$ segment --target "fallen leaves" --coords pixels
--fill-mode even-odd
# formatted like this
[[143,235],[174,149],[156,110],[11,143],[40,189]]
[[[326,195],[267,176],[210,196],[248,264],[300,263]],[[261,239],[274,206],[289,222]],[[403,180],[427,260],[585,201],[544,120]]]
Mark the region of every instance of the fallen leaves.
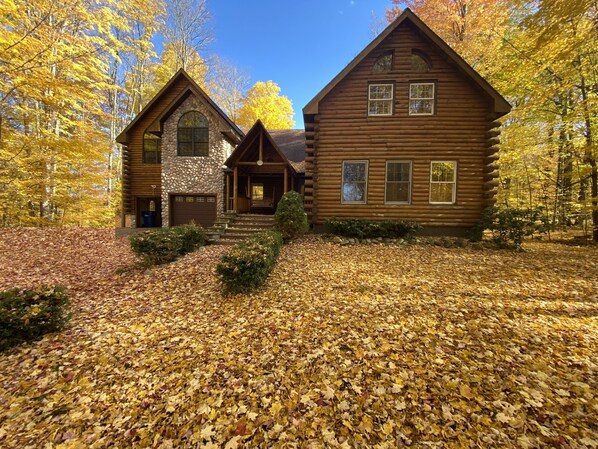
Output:
[[26,230],[1,234],[0,247],[32,248],[37,237],[59,252],[34,249],[27,257],[20,253],[11,263],[0,262],[0,277],[4,283],[20,282],[23,287],[46,276],[66,282],[75,295],[76,312],[68,330],[0,355],[0,446],[5,447],[285,447],[534,447],[577,448],[596,447],[598,307],[595,300],[598,277],[596,250],[535,243],[524,253],[412,246],[398,247],[371,245],[341,247],[311,238],[286,246],[265,288],[251,295],[221,298],[212,270],[225,247],[206,247],[176,262],[147,272],[117,270],[133,263],[125,242],[99,230]]

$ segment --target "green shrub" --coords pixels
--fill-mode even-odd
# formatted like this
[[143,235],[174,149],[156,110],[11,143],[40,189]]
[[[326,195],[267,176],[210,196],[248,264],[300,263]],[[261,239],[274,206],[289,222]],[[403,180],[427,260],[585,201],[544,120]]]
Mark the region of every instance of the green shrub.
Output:
[[276,263],[283,241],[281,233],[274,231],[266,231],[234,246],[231,251],[223,255],[216,268],[224,293],[240,293],[254,290],[263,284]]
[[131,236],[130,241],[132,250],[137,256],[141,257],[146,264],[151,265],[161,264],[171,262],[175,260],[179,257],[195,250],[205,244],[206,240],[206,235],[202,228],[194,225],[183,225],[169,228],[160,228],[155,230],[145,231]]
[[326,232],[346,237],[362,239],[365,238],[400,238],[409,237],[422,228],[418,223],[406,221],[394,220],[387,220],[377,221],[357,219],[329,219],[324,222]]
[[502,247],[513,247],[520,250],[524,237],[532,235],[535,232],[544,232],[544,225],[541,219],[541,211],[537,209],[531,209],[525,210],[521,209],[507,208],[500,209],[495,207],[489,207],[484,210],[481,219],[478,223],[472,230],[470,237],[473,240],[478,241],[482,239],[484,230],[489,230],[492,235],[492,240],[498,245]]
[[275,229],[280,232],[285,240],[290,240],[301,234],[306,233],[309,227],[306,214],[304,210],[303,201],[300,194],[294,191],[289,191],[283,195],[277,206],[274,218],[275,220]]
[[45,334],[63,329],[66,324],[71,317],[69,299],[63,287],[44,287],[36,290],[27,290],[13,289],[0,292],[0,351],[5,350],[22,342],[39,340]]
[[188,224],[170,228],[181,241],[180,256],[194,251],[200,247],[205,246],[207,239],[207,237],[203,229],[199,226]]

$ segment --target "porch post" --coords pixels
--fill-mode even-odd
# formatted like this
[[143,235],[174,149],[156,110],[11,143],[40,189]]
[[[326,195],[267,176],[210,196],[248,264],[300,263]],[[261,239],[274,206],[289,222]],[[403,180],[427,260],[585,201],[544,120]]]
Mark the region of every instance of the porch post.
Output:
[[288,185],[288,169],[285,165],[284,170],[284,188],[283,193],[287,193]]
[[234,166],[233,181],[233,209],[238,212],[238,193],[237,195],[238,189],[238,166]]
[[225,208],[225,212],[228,212],[230,205],[230,177],[228,173],[224,176],[226,176],[226,189]]
[[260,130],[259,143],[259,152],[258,159],[262,161],[263,161],[263,130]]
[[247,178],[247,194],[250,198],[251,196],[251,177],[248,173]]

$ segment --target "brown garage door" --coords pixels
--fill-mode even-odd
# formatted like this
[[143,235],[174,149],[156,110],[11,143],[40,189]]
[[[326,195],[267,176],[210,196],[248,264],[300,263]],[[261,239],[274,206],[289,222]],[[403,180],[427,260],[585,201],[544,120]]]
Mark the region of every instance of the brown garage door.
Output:
[[172,213],[172,226],[186,224],[193,222],[204,227],[209,227],[213,225],[216,219],[216,197],[208,195],[174,195],[171,197]]

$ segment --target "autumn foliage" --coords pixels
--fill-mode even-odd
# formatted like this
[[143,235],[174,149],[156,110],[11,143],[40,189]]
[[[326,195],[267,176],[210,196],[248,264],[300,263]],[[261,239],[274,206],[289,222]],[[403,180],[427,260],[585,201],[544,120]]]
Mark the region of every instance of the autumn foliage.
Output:
[[596,446],[596,347],[598,323],[596,248],[526,241],[525,252],[411,245],[335,245],[311,236],[285,245],[264,287],[252,293],[223,299],[215,269],[227,246],[205,246],[173,263],[146,270],[124,270],[135,262],[126,239],[115,239],[113,231],[93,229],[0,230],[0,253],[12,255],[0,259],[0,290],[15,284],[26,289],[44,279],[67,286],[72,302],[73,317],[66,330],[0,354],[0,446],[4,448],[43,447],[227,447],[413,447],[556,448],[587,449]]

